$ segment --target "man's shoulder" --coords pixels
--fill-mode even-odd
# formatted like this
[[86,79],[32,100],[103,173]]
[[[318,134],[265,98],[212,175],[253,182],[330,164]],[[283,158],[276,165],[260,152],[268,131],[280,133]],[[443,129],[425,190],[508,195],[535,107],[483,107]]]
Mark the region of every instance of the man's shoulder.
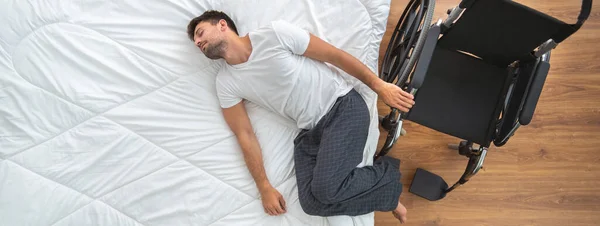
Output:
[[281,27],[293,26],[297,26],[297,25],[291,22],[284,20],[278,19],[280,20],[274,20],[270,22],[270,26],[274,29],[277,29]]
[[273,20],[275,21],[271,21],[269,26],[273,31],[275,33],[279,35],[283,34],[281,33],[285,33],[291,29],[303,29],[298,24],[283,20]]
[[272,34],[278,34],[285,30],[286,28],[293,27],[298,27],[298,25],[292,23],[284,20],[278,19],[279,20],[274,20],[262,25],[258,27],[252,31],[253,33]]
[[216,74],[215,80],[216,80],[217,85],[221,84],[224,82],[231,80],[232,73],[231,72],[228,67],[230,66],[226,63],[222,63]]
[[251,30],[250,33],[259,34],[273,32],[273,28],[272,21],[264,24],[262,24],[260,25]]

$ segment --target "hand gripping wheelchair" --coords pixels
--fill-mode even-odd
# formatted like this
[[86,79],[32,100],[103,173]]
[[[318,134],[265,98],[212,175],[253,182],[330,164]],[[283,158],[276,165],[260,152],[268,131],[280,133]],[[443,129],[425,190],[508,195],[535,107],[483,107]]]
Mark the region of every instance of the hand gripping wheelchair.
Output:
[[580,14],[576,24],[569,24],[518,3],[506,0],[462,0],[458,6],[448,10],[446,20],[431,24],[434,8],[434,0],[410,0],[393,33],[385,54],[379,77],[388,82],[394,83],[414,95],[416,103],[409,112],[401,112],[393,107],[386,116],[380,116],[380,125],[388,132],[386,141],[375,158],[386,155],[403,132],[402,125],[404,119],[463,140],[457,145],[448,145],[458,150],[459,154],[469,158],[465,171],[458,181],[451,187],[439,176],[418,167],[409,191],[431,201],[444,198],[448,192],[465,183],[481,169],[491,142],[498,147],[504,145],[520,126],[528,125],[531,121],[548,72],[551,50],[579,29],[590,14],[593,0],[583,0]]

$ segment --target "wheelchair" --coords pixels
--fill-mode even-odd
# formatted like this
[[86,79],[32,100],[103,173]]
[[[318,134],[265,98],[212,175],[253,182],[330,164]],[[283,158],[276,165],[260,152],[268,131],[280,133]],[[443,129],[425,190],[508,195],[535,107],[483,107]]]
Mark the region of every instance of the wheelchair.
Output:
[[551,51],[580,28],[591,13],[592,0],[583,0],[579,16],[576,24],[568,24],[555,18],[518,3],[507,0],[463,0],[455,7],[447,11],[447,18],[431,24],[435,5],[434,0],[411,0],[397,23],[385,53],[379,77],[387,82],[393,83],[415,96],[416,103],[409,112],[401,112],[393,107],[386,116],[380,116],[380,126],[387,131],[386,141],[380,151],[375,155],[376,159],[387,154],[404,132],[402,128],[404,119],[463,140],[458,144],[448,145],[469,159],[465,171],[457,182],[450,186],[441,177],[422,168],[417,168],[409,191],[430,201],[441,200],[448,193],[467,182],[482,168],[488,149],[492,143],[498,147],[506,144],[520,126],[528,125],[531,121],[547,75],[549,71]]

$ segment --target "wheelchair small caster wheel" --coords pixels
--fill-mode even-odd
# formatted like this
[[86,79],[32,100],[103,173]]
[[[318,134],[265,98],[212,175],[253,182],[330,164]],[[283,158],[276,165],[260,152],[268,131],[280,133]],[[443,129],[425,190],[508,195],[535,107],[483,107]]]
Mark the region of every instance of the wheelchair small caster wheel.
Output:
[[400,135],[403,136],[405,136],[407,134],[406,130],[402,128],[401,131]]

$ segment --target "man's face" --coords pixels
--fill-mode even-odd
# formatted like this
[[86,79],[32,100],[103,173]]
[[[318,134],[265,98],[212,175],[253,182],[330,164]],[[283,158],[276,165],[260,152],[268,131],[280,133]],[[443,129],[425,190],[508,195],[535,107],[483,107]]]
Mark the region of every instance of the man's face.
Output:
[[221,22],[214,25],[207,21],[205,22],[203,21],[196,26],[194,36],[194,42],[197,47],[202,51],[207,58],[212,59],[219,59],[223,57],[224,52],[227,45],[223,31],[225,30]]

